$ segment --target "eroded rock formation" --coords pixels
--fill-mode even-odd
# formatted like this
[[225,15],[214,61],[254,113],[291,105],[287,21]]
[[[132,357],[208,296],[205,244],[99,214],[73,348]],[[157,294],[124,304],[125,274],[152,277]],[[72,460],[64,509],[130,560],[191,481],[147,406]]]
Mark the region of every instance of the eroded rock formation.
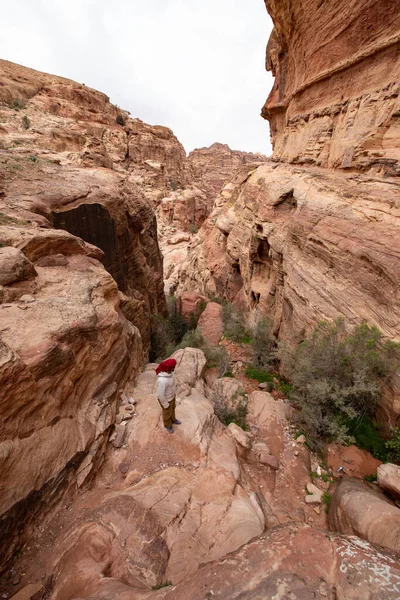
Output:
[[[273,322],[274,332],[288,347],[294,348],[318,321],[343,316],[349,325],[365,321],[378,327],[388,338],[399,339],[400,225],[398,208],[400,204],[400,184],[398,179],[399,59],[400,12],[398,6],[388,1],[379,6],[368,0],[336,5],[311,1],[304,3],[293,0],[277,2],[267,0],[266,5],[276,25],[267,49],[267,66],[275,74],[275,84],[262,114],[270,120],[274,152],[272,159],[258,168],[243,167],[235,180],[225,186],[215,203],[213,212],[191,244],[187,260],[181,268],[180,289],[226,297],[248,310],[265,315]],[[400,412],[399,395],[396,390],[386,394],[382,410],[383,420],[394,425]]]
[[266,7],[274,22],[275,28],[268,43],[266,66],[275,76],[275,84],[263,109],[263,116],[269,120],[274,147],[274,160],[311,164],[328,167],[366,171],[372,175],[399,175],[399,131],[400,17],[398,4],[388,0],[377,3],[372,0],[357,0],[353,2],[309,0],[302,2],[295,0],[265,0]]
[[[159,406],[154,395],[155,365],[149,365],[138,378],[136,387],[126,390],[136,401],[136,414],[125,424],[126,439],[123,447],[110,451],[92,490],[71,503],[68,510],[47,521],[36,539],[37,547],[28,549],[15,568],[26,573],[26,583],[35,584],[39,577],[47,596],[55,599],[112,597],[117,599],[142,600],[150,598],[176,597],[194,600],[212,597],[249,598],[256,596],[335,598],[357,599],[371,594],[376,599],[395,599],[399,593],[399,563],[389,553],[379,552],[361,539],[325,533],[326,514],[309,502],[304,490],[310,483],[310,453],[303,443],[296,443],[287,421],[290,412],[287,402],[274,400],[267,392],[254,392],[249,398],[248,431],[224,426],[214,415],[212,390],[208,389],[202,378],[206,361],[201,350],[187,348],[176,353],[177,413],[182,422],[171,436],[164,431]],[[264,461],[263,448],[271,463]],[[400,509],[393,507],[397,520]],[[226,401],[231,400],[225,388]]]
[[[129,119],[105,95],[73,82],[0,61],[0,267],[0,329],[1,333],[0,404],[2,413],[0,451],[2,482],[0,508],[1,566],[8,561],[43,515],[56,509],[62,497],[70,497],[89,479],[101,464],[120,393],[126,382],[138,373],[149,346],[152,315],[165,311],[161,254],[158,246],[155,216],[145,188],[162,197],[170,176],[184,182],[185,151],[168,129],[152,127]],[[148,160],[163,158],[159,171]]]

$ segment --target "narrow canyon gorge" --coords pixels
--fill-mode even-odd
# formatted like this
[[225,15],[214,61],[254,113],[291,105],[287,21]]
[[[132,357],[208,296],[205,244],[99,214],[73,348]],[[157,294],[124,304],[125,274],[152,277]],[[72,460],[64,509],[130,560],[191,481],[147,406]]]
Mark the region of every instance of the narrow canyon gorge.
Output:
[[[266,67],[276,80],[261,113],[271,126],[273,156],[233,150],[221,142],[187,153],[169,128],[147,124],[111,103],[107,96],[82,84],[0,60],[0,591],[2,600],[78,599],[155,600],[267,599],[390,600],[400,599],[400,467],[376,460],[358,447],[334,449],[326,461],[311,451],[294,423],[295,408],[285,395],[238,377],[247,350],[233,345],[232,376],[218,377],[200,348],[176,349],[177,416],[182,422],[170,437],[165,431],[156,394],[156,364],[149,362],[156,324],[168,317],[168,298],[174,296],[179,311],[187,316],[203,305],[198,327],[213,345],[224,344],[220,301],[227,300],[251,319],[269,318],[275,339],[292,354],[318,322],[343,317],[348,327],[366,323],[378,327],[385,340],[400,341],[400,6],[391,0],[264,0],[275,27],[267,44]],[[400,379],[396,374],[386,386],[376,416],[386,432],[400,424]],[[217,419],[216,400],[231,403],[239,398],[247,403],[246,428]],[[373,467],[378,476],[375,484],[365,480]]]

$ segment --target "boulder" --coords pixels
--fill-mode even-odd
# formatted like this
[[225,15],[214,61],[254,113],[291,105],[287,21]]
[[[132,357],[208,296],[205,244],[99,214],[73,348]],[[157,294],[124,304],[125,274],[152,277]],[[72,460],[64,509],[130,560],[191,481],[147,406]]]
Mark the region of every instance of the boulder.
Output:
[[271,392],[273,389],[273,384],[269,382],[261,382],[258,387],[262,390],[264,391]]
[[348,538],[332,534],[327,535],[324,531],[294,524],[284,527],[274,528],[230,555],[210,564],[204,565],[197,571],[196,576],[181,582],[171,590],[167,589],[163,600],[209,600],[213,598],[235,600],[277,599],[284,600],[334,600],[338,598],[345,600],[398,600],[400,591],[400,571],[398,561],[389,555],[354,537]]
[[400,465],[389,464],[382,464],[378,466],[377,471],[378,485],[384,490],[390,493],[394,498],[399,499],[400,497]]
[[208,303],[208,298],[205,296],[197,292],[182,292],[177,298],[177,306],[179,313],[183,315],[187,319],[189,319],[191,314],[197,315],[199,309],[202,304]]
[[16,282],[25,280],[36,276],[36,271],[34,266],[26,257],[20,249],[9,246],[4,247],[0,247],[0,285],[9,285]]
[[206,365],[206,359],[204,354],[201,350],[193,348],[185,348],[175,352],[172,356],[177,362],[175,372],[175,376],[177,388],[177,394],[181,396],[186,395],[190,393],[190,389],[196,385],[196,383],[202,381],[202,379]]
[[213,302],[209,302],[200,317],[197,326],[203,337],[208,344],[212,346],[216,346],[220,340],[223,333],[222,307],[220,304]]
[[270,467],[274,470],[278,469],[279,465],[278,461],[276,457],[270,453],[268,446],[264,443],[257,443],[253,445],[253,449],[257,455],[259,460],[261,464],[266,465]]
[[246,449],[250,449],[252,444],[252,440],[250,435],[240,427],[234,423],[230,423],[228,426],[228,430],[236,442],[241,446]]
[[322,502],[323,492],[313,484],[309,482],[306,484],[308,495],[307,494],[304,501],[308,504],[319,504]]
[[400,509],[392,502],[375,486],[354,478],[345,477],[339,482],[331,501],[328,517],[330,527],[335,531],[352,535],[356,535],[370,542],[391,550],[400,551]]
[[247,404],[247,397],[242,383],[237,379],[230,377],[223,377],[217,379],[214,384],[212,390],[212,399],[218,410],[227,410],[232,412],[236,412],[242,408],[243,406]]
[[117,450],[117,448],[121,448],[123,446],[126,434],[126,425],[122,423],[117,423],[114,430],[115,436],[112,440],[112,444]]

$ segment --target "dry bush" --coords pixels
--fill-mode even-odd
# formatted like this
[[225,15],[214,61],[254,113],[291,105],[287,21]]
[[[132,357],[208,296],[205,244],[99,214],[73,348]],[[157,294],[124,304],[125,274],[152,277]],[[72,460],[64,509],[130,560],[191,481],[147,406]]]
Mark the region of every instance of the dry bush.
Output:
[[370,418],[374,415],[381,393],[382,383],[393,375],[400,365],[400,345],[392,342],[383,342],[381,332],[375,327],[370,327],[366,324],[355,327],[351,333],[346,333],[343,320],[338,320],[334,323],[322,322],[299,347],[292,367],[291,380],[293,384],[291,400],[298,404],[301,412],[301,419],[307,430],[309,444],[315,449],[319,449],[324,441],[354,442],[354,438],[349,434],[351,424],[355,419]]

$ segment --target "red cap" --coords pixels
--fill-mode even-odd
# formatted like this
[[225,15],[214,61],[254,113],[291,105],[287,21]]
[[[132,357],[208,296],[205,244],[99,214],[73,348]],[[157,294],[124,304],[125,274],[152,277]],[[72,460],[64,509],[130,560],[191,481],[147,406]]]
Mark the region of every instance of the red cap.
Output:
[[160,372],[165,372],[169,373],[173,371],[176,366],[177,362],[175,359],[167,359],[159,364],[156,370],[156,372],[157,376]]

